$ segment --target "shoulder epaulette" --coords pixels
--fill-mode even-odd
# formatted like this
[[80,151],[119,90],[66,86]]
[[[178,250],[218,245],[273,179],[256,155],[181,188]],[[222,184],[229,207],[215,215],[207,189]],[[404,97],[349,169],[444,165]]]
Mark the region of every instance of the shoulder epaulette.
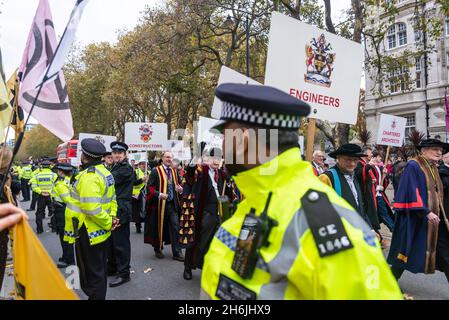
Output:
[[89,167],[87,170],[88,173],[94,173],[95,171],[95,167],[91,166],[93,167]]
[[340,216],[328,198],[327,194],[315,190],[309,189],[301,199],[302,206],[309,226],[315,241],[316,246],[320,257],[324,257],[335,254],[339,252],[353,248],[353,245],[347,233],[341,220]]

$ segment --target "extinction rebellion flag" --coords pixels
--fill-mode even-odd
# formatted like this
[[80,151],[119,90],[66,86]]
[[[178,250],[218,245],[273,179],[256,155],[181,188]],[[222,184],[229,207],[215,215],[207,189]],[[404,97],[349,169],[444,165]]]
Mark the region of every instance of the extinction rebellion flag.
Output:
[[[36,100],[32,115],[37,121],[62,140],[67,141],[71,139],[73,135],[72,117],[70,110],[67,89],[63,73],[61,69],[75,37],[76,29],[87,0],[77,0],[64,33],[58,46],[50,8],[47,0],[40,0],[30,31],[19,71],[21,81],[19,105],[29,113],[35,100]],[[36,98],[40,86],[42,86],[40,95]]]

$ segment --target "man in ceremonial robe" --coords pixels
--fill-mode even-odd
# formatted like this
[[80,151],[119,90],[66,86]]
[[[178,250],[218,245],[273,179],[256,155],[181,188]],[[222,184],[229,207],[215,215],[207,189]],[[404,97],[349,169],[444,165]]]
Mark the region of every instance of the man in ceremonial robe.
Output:
[[449,225],[443,203],[443,185],[436,166],[443,153],[449,152],[449,145],[435,139],[427,139],[422,141],[418,147],[420,154],[408,162],[401,177],[396,196],[394,206],[396,213],[396,220],[389,254],[387,260],[391,266],[393,273],[398,280],[405,270],[415,273],[421,273],[432,274],[437,269],[444,272],[449,282],[449,242],[448,229]]
[[178,240],[181,205],[180,201],[182,192],[181,179],[178,174],[172,167],[173,156],[170,152],[164,152],[162,159],[162,164],[152,170],[149,179],[147,194],[147,214],[145,218],[144,235],[144,242],[152,245],[154,249],[156,257],[160,259],[165,258],[162,252],[163,248],[163,244],[171,244],[172,248],[173,260],[184,261]]
[[221,163],[222,153],[220,149],[215,148],[210,151],[210,156],[207,160],[207,164],[193,165],[188,166],[184,180],[183,189],[183,203],[180,221],[180,243],[186,247],[185,266],[183,275],[184,279],[188,280],[192,279],[192,269],[202,268],[203,260],[215,233],[218,229],[222,221],[223,217],[220,215],[218,197],[227,196],[230,204],[237,196],[233,193],[229,179],[223,170],[219,168]]

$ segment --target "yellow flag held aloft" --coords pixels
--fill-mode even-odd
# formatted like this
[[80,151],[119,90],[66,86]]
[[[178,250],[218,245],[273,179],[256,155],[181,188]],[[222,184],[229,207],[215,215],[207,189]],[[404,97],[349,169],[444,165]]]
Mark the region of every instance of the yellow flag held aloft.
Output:
[[22,219],[20,223],[15,226],[13,230],[13,256],[14,268],[15,290],[15,298],[19,300],[77,300],[79,299],[75,292],[67,287],[64,277],[61,274],[26,220]]
[[18,70],[17,68],[6,83],[6,86],[9,93],[10,104],[11,104],[13,111],[12,120],[10,125],[15,131],[15,140],[18,141],[18,136],[24,129],[24,114],[22,108],[19,107],[18,103],[19,91],[19,87]]
[[1,55],[1,50],[0,53],[0,142],[3,142],[4,138],[4,129],[8,127],[11,119],[12,113],[8,91],[5,84],[5,80],[4,76],[2,60]]

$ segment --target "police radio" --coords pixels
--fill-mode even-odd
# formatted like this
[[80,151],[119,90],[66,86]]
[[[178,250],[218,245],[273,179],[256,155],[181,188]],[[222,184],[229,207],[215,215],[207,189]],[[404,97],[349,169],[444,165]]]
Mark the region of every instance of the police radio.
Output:
[[265,246],[269,246],[268,238],[272,228],[278,225],[278,223],[267,215],[268,206],[271,200],[272,192],[270,192],[263,212],[260,217],[256,216],[256,212],[254,208],[251,208],[250,213],[246,215],[237,241],[235,254],[232,265],[232,269],[244,279],[250,279],[253,274],[260,255],[260,249]]

